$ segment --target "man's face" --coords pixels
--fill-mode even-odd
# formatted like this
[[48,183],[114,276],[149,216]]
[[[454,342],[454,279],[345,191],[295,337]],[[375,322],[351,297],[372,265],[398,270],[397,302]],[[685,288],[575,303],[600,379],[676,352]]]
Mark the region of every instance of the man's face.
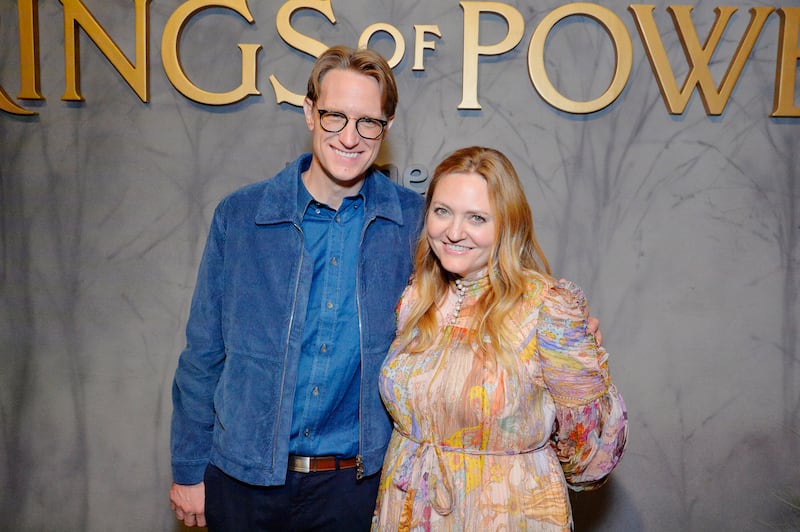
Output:
[[[379,86],[376,80],[368,76],[344,69],[333,69],[323,77],[316,106],[307,98],[304,104],[305,119],[312,134],[312,149],[313,159],[310,171],[315,173],[321,172],[337,184],[344,187],[352,186],[361,179],[377,157],[383,139],[391,123],[384,128],[383,136],[375,140],[366,139],[360,136],[356,129],[356,121],[363,117],[386,119],[381,108],[381,96]],[[320,126],[319,109],[345,114],[349,120],[344,129],[337,133],[327,132]]]

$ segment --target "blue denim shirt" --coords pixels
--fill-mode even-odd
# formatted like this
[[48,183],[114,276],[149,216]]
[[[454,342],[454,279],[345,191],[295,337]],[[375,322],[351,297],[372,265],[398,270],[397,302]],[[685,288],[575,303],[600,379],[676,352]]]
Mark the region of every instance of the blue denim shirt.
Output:
[[298,211],[302,216],[301,228],[305,237],[305,247],[313,263],[313,272],[299,366],[290,442],[290,453],[300,455],[354,457],[358,451],[358,418],[360,371],[360,347],[355,285],[365,197],[369,195],[370,182],[366,182],[358,194],[344,199],[338,211],[315,201],[301,181],[298,187]]
[[[299,175],[309,167],[311,155],[306,153],[273,178],[236,191],[217,205],[201,263],[186,329],[187,344],[180,357],[173,385],[173,410],[171,436],[173,479],[179,484],[201,483],[209,460],[235,478],[253,485],[280,485],[285,481],[297,374],[313,266],[305,249],[296,200]],[[413,251],[419,234],[423,203],[420,195],[391,182],[376,170],[369,173],[373,193],[364,207],[364,222],[360,237],[356,282],[362,374],[359,401],[359,456],[365,476],[379,471],[391,431],[391,422],[380,400],[377,383],[379,370],[395,332],[395,306],[411,272]]]

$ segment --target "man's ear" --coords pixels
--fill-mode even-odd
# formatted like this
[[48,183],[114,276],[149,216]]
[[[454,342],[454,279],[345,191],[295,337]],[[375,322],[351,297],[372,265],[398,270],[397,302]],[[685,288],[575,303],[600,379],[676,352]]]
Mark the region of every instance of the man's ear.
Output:
[[314,123],[313,110],[314,105],[312,101],[307,97],[305,97],[303,105],[304,113],[307,126],[310,131],[313,131],[314,127]]
[[394,121],[394,116],[391,117],[387,119],[387,124],[385,128],[386,130],[390,129]]

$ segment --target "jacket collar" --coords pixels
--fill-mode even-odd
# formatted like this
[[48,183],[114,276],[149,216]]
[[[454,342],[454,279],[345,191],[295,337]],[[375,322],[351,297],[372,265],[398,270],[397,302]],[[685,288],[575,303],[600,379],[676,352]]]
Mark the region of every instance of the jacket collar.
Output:
[[[255,224],[293,223],[300,225],[302,216],[297,211],[297,200],[300,175],[311,166],[311,153],[302,155],[287,166],[272,179],[265,182],[264,190],[255,215]],[[365,218],[381,217],[400,225],[405,223],[397,192],[389,179],[373,167],[368,172],[362,192],[365,197]]]

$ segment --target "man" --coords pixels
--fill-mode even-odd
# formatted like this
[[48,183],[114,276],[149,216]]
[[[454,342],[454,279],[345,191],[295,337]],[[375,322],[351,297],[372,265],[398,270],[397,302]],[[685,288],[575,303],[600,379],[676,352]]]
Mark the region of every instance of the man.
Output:
[[211,530],[369,530],[381,465],[392,427],[377,390],[377,375],[395,331],[394,308],[410,274],[415,243],[420,230],[422,197],[393,183],[371,167],[394,118],[397,99],[396,81],[386,61],[375,51],[333,47],[320,56],[311,73],[303,112],[312,137],[312,154],[304,154],[271,179],[242,188],[223,200],[217,207],[201,263],[187,327],[187,345],[181,355],[174,379],[171,445],[174,482],[169,496],[177,518],[190,526],[207,524]]

